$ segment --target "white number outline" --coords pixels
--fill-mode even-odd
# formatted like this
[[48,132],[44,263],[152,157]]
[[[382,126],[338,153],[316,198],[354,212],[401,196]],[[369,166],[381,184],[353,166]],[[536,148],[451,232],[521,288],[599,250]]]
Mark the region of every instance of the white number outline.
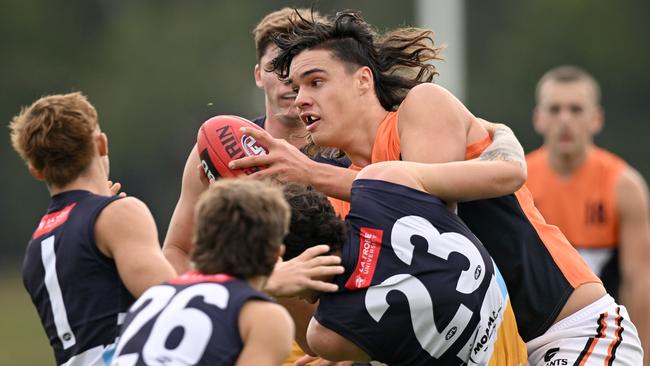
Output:
[[[132,307],[131,312],[135,312],[142,308],[125,330],[118,344],[115,354],[117,358],[113,361],[113,365],[126,366],[132,366],[136,364],[139,358],[137,353],[120,355],[123,348],[142,327],[157,315],[147,340],[140,351],[143,361],[147,364],[159,364],[161,359],[174,359],[174,354],[181,355],[188,364],[195,364],[201,359],[210,339],[212,332],[212,322],[209,316],[199,309],[187,307],[188,303],[193,299],[199,296],[203,297],[203,302],[225,309],[229,300],[229,292],[223,285],[215,283],[201,283],[186,288],[177,292],[173,286],[165,285],[156,286],[147,291]],[[173,350],[169,350],[164,347],[165,342],[170,333],[177,327],[184,327],[184,334],[182,340]]]
[[62,343],[63,349],[67,349],[76,344],[76,338],[69,323],[60,285],[56,269],[56,254],[54,248],[55,234],[46,238],[41,241],[41,258],[44,269],[44,281],[49,298],[55,326],[58,337]]
[[[440,333],[435,323],[435,315],[433,309],[433,298],[423,283],[415,277],[408,274],[398,274],[390,277],[379,284],[368,288],[365,298],[366,308],[370,316],[378,323],[390,306],[386,300],[388,293],[394,290],[403,293],[407,300],[411,316],[413,330],[418,341],[423,349],[436,359],[440,358],[465,330],[473,314],[473,312],[461,303],[450,323]],[[480,253],[471,241],[461,234],[450,232],[441,234],[429,221],[422,217],[413,215],[403,217],[396,221],[392,228],[390,245],[397,256],[404,264],[411,265],[414,249],[411,238],[416,235],[424,238],[427,243],[427,252],[447,261],[451,252],[459,253],[468,259],[470,263],[469,268],[461,273],[456,288],[459,293],[469,294],[475,291],[481,284],[485,276],[485,263]]]

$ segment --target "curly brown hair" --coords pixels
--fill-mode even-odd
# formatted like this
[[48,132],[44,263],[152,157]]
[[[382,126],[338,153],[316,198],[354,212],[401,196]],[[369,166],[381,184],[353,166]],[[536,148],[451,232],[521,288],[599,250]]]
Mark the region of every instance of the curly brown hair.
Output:
[[284,196],[291,209],[291,222],[288,233],[284,241],[286,248],[283,258],[289,260],[299,255],[307,249],[316,245],[323,244],[329,245],[331,251],[340,249],[346,239],[346,229],[344,221],[337,216],[332,206],[325,195],[309,187],[298,184],[286,184],[283,189]]
[[222,179],[212,184],[200,197],[195,210],[195,225],[192,258],[198,271],[206,274],[223,273],[246,279],[258,276],[268,276],[272,271],[277,258],[278,251],[288,230],[290,217],[290,209],[279,187],[270,183],[248,179]]
[[96,110],[86,97],[78,92],[68,94],[44,96],[36,101],[28,107],[23,107],[18,115],[14,116],[9,125],[12,144],[14,148],[25,162],[38,171],[42,173],[47,184],[56,187],[62,187],[74,180],[86,169],[92,160],[94,146],[93,135],[98,128],[98,118]]

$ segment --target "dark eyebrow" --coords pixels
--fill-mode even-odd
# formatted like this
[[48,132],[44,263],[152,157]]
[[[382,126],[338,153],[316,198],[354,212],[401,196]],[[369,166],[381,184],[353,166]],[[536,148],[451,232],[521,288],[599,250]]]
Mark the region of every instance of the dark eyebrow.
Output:
[[[314,68],[303,72],[303,73],[298,76],[298,79],[302,79],[312,74],[320,72],[327,73],[327,71],[323,69],[318,68]],[[289,84],[294,85],[294,79],[292,78],[288,78],[287,81]]]
[[302,74],[300,74],[299,78],[304,78],[310,75],[311,74],[321,72],[325,73],[327,72],[323,69],[318,68],[315,68],[304,71]]

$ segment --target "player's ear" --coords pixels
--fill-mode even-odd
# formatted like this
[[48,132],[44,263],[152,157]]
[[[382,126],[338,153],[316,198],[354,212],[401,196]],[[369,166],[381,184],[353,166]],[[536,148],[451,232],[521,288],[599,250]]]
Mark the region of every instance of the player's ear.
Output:
[[95,137],[95,142],[100,156],[107,156],[108,154],[108,145],[107,136],[105,133],[101,132]]
[[32,164],[28,164],[28,169],[31,176],[40,181],[44,181],[45,180],[42,171],[39,170],[35,168]]
[[595,135],[599,133],[602,129],[604,124],[605,114],[604,110],[603,108],[599,106],[596,111],[590,127],[591,129],[592,134]]
[[263,89],[263,86],[261,78],[261,71],[259,63],[256,63],[254,67],[254,71],[255,83],[258,88]]
[[368,92],[374,90],[374,82],[372,70],[368,66],[362,66],[355,74],[356,79],[359,92],[360,95],[366,94]]
[[281,244],[278,249],[276,257],[276,260],[284,255],[285,251],[286,248],[284,244]]

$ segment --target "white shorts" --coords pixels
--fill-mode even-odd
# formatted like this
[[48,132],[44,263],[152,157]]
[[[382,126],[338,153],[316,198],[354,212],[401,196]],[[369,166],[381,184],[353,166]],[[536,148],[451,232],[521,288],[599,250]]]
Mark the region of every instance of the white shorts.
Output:
[[543,334],[527,343],[529,364],[537,366],[592,365],[621,365],[638,366],[643,364],[643,352],[636,328],[632,323],[625,307],[617,304],[611,296],[607,295],[579,311],[556,323]]

